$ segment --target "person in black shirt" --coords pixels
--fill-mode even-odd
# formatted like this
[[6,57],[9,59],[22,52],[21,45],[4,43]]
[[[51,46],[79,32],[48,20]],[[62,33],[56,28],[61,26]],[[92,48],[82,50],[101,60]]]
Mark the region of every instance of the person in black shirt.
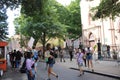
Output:
[[18,50],[16,53],[16,59],[15,57],[16,64],[16,68],[19,68],[21,61],[22,53]]
[[71,46],[69,49],[70,61],[72,61],[73,57],[73,52],[72,54],[73,51]]

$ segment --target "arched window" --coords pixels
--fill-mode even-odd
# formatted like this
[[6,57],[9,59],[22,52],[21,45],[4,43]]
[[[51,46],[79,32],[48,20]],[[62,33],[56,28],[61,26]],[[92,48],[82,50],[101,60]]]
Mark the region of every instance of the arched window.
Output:
[[89,36],[89,41],[91,41],[95,40],[95,38],[93,34],[94,33],[90,33]]

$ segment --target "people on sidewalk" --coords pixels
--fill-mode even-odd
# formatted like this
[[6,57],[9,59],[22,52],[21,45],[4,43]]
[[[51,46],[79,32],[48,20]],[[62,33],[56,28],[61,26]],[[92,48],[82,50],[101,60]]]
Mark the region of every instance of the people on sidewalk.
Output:
[[60,58],[60,62],[63,62],[61,61],[65,62],[64,53],[65,55],[65,49],[63,47],[60,51],[60,55],[59,53]]
[[46,68],[45,67],[46,71],[48,67],[48,59],[50,55],[49,46],[49,44],[47,44],[46,47],[45,56]]
[[27,70],[26,71],[28,80],[35,80],[35,72],[36,74],[35,69],[35,63],[32,58],[33,57],[33,53],[31,52],[27,52],[27,57],[26,64],[26,68]]
[[16,59],[15,57],[16,64],[16,68],[18,68],[19,69],[21,64],[21,60],[23,56],[21,52],[18,50],[16,53]]
[[85,49],[82,49],[81,51],[83,54],[83,58],[85,67],[87,67],[86,60],[86,54]]
[[38,60],[39,57],[37,48],[33,46],[32,48],[33,58],[36,60]]
[[16,58],[16,50],[14,50],[12,54],[12,67],[14,71],[16,67],[16,60],[15,62]]
[[76,49],[76,56],[77,62],[80,72],[79,76],[78,74],[79,77],[84,74],[83,67],[82,69],[83,65],[84,59],[83,61],[84,54],[81,52],[79,52],[79,49]]
[[49,58],[48,59],[47,63],[46,63],[48,66],[47,70],[48,68],[48,80],[51,80],[50,77],[51,74],[57,78],[58,78],[58,75],[54,72],[53,71],[53,65],[55,64],[55,60],[54,53],[51,49],[51,44],[49,42],[46,46],[46,50],[47,49],[45,53],[45,57]]
[[111,46],[107,45],[107,52],[108,58],[111,58],[110,53],[110,47]]
[[73,50],[71,46],[70,45],[69,49],[70,61],[72,61],[73,57]]
[[86,56],[88,69],[92,69],[90,70],[94,71],[93,66],[92,59],[93,51],[92,53],[92,48],[88,47],[87,46],[86,52]]

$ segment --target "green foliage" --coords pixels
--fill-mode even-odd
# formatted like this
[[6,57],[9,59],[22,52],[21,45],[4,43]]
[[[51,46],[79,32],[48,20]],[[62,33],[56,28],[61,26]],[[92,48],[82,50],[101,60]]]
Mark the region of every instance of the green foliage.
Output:
[[[17,18],[15,21],[16,26],[16,30],[19,34],[19,31],[22,35],[30,37],[32,36],[36,41],[35,42],[39,41],[43,44],[45,44],[50,38],[54,38],[56,37],[65,40],[65,37],[68,36],[71,38],[77,38],[82,35],[81,26],[80,11],[79,0],[77,0],[74,2],[72,2],[70,6],[66,7],[63,6],[54,0],[24,0],[22,3],[22,7],[21,11],[22,13],[21,17]],[[73,35],[68,35],[71,34]],[[27,5],[29,6],[26,6]]]
[[22,2],[22,6],[21,13],[26,14],[29,16],[32,16],[39,12],[40,13],[44,12],[43,11],[43,9],[44,3],[48,0],[23,0]]
[[[16,31],[21,32],[24,36],[28,36],[31,37],[31,36],[36,40],[34,44],[35,46],[38,41],[39,41],[44,44],[51,38],[57,37],[62,38],[63,36],[62,32],[64,32],[63,28],[61,27],[63,26],[60,22],[59,24],[58,17],[58,13],[56,13],[57,10],[55,6],[58,3],[54,0],[43,0],[45,1],[41,0],[28,0],[30,1],[26,0],[28,1],[23,1],[22,6],[22,13],[23,13],[21,17],[15,20],[16,27]],[[29,4],[29,6],[25,6],[27,5]],[[33,1],[33,3],[30,2]],[[39,5],[40,4],[42,5]]]
[[20,5],[22,1],[23,0],[0,0],[0,9],[3,10],[4,8],[5,12],[7,8],[9,8],[14,9],[18,7],[18,5]]
[[117,2],[120,0],[102,0],[99,5],[99,6],[92,8],[92,11],[95,11],[95,14],[93,18],[96,19],[102,18],[111,17],[113,19],[117,16],[119,16],[120,10],[120,2]]
[[70,39],[71,38],[75,39],[80,37],[81,35],[82,37],[82,30],[81,25],[81,21],[80,8],[80,4],[79,6],[80,0],[74,0],[76,1],[72,1],[70,5],[67,7],[69,11],[68,17],[67,20],[68,18],[68,23],[66,23],[70,26],[67,28],[68,35]]
[[[7,27],[7,23],[6,22],[2,20],[2,22],[0,19],[0,41],[4,40],[8,37],[5,35],[9,34],[7,32],[8,28]],[[1,14],[0,16],[1,18]]]

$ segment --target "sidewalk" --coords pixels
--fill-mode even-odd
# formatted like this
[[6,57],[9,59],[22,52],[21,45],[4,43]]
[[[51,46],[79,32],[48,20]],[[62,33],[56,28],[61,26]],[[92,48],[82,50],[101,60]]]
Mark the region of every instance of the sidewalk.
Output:
[[[89,71],[87,67],[84,67],[85,72],[88,72],[101,75],[111,77],[118,78],[119,80],[120,76],[120,65],[117,65],[119,64],[115,61],[93,61],[94,68],[94,72],[93,73],[90,69]],[[76,59],[73,59],[73,61],[70,61],[69,58],[66,58],[66,62],[65,63],[63,62],[58,62],[58,64],[63,65],[61,66],[67,67],[71,69],[78,70],[78,65],[77,67]]]

